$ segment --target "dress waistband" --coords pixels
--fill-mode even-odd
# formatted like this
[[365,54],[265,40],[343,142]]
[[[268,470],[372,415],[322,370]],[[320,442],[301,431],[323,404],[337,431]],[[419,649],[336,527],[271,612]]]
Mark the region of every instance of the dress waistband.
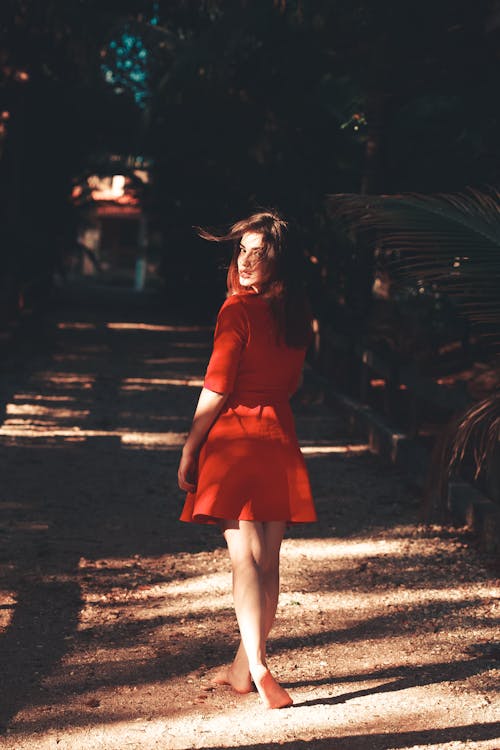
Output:
[[227,402],[229,406],[239,404],[250,406],[266,405],[270,405],[284,402],[289,403],[289,396],[287,392],[279,390],[241,391],[240,390],[231,393]]

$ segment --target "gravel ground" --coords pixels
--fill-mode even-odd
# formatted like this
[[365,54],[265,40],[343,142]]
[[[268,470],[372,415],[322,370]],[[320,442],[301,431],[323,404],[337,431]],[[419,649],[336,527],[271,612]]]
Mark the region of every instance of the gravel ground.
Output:
[[217,666],[230,660],[238,639],[231,599],[229,562],[218,530],[178,523],[183,497],[176,487],[176,467],[210,349],[211,330],[205,326],[181,325],[150,307],[132,303],[132,298],[92,309],[66,305],[50,315],[46,343],[23,365],[12,366],[0,375],[3,411],[0,432],[0,650],[2,690],[0,748],[7,750],[92,750],[220,748],[252,749],[375,750],[402,748],[500,748],[499,697],[499,588],[491,562],[476,550],[464,530],[418,525],[418,499],[399,472],[382,465],[322,402],[321,395],[308,388],[294,401],[298,432],[308,464],[320,518],[318,524],[294,527],[287,535],[282,554],[282,593],[270,650],[270,664],[294,699],[294,707],[278,711],[263,710],[255,693],[240,697],[227,688],[213,689],[209,679]]

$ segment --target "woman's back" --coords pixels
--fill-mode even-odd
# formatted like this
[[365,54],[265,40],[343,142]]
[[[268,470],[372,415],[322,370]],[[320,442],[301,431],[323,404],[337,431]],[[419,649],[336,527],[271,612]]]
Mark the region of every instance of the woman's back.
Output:
[[246,293],[230,296],[223,307],[235,308],[234,317],[241,319],[243,313],[246,325],[246,339],[242,349],[231,399],[250,398],[269,400],[278,399],[287,399],[295,389],[299,380],[305,355],[304,349],[291,348],[278,340],[275,323],[268,303],[258,294]]
[[205,380],[205,386],[214,390],[231,391],[230,401],[267,403],[277,400],[287,399],[296,388],[299,381],[305,355],[305,348],[293,348],[277,340],[276,325],[269,305],[263,297],[250,291],[233,295],[226,300],[219,313],[215,335],[214,350]]

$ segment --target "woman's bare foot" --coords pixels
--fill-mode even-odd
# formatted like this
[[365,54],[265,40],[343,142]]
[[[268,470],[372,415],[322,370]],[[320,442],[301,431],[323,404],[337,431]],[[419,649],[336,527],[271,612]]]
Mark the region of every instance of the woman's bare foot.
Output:
[[287,707],[293,705],[293,700],[289,694],[279,685],[269,670],[264,665],[260,665],[252,670],[252,677],[256,687],[263,702],[266,707],[272,709],[277,709]]
[[238,674],[232,665],[218,671],[212,679],[212,682],[216,685],[230,685],[236,693],[244,694],[252,692],[253,688],[252,682],[249,672],[245,675]]

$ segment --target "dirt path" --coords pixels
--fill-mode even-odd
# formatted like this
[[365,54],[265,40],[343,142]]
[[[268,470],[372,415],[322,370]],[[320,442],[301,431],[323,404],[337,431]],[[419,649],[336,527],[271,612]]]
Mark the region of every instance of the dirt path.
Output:
[[208,355],[211,331],[193,326],[174,326],[157,312],[128,304],[90,312],[68,307],[52,318],[49,328],[50,354],[35,357],[23,371],[4,372],[0,379],[4,410],[0,436],[0,656],[2,688],[0,748],[7,750],[98,750],[204,748],[350,750],[405,748],[500,748],[498,681],[498,585],[490,568],[462,534],[442,528],[423,529],[415,523],[417,501],[399,474],[381,465],[308,390],[294,408],[320,514],[320,524],[295,528],[284,542],[282,591],[271,656],[273,668],[295,699],[294,707],[280,711],[261,710],[256,694],[238,697],[225,688],[210,689],[212,668],[229,661],[238,641],[231,601],[229,565],[217,531],[178,523],[182,497],[175,486],[178,451],[189,422]]

